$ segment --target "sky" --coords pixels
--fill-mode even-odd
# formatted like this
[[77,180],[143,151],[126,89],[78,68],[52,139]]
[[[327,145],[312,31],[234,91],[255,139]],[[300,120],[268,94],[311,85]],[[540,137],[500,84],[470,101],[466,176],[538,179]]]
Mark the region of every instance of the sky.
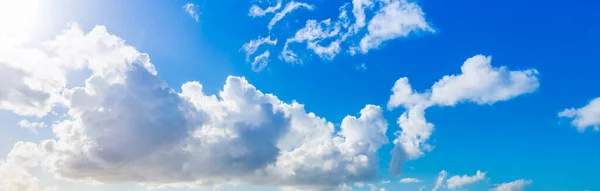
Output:
[[0,0],[0,191],[148,190],[167,191],[205,190],[210,191],[377,191],[420,190],[571,191],[600,190],[597,173],[600,169],[600,91],[597,74],[600,69],[600,2],[581,0],[565,2],[533,0],[518,1],[432,0],[169,0],[157,1],[83,0]]

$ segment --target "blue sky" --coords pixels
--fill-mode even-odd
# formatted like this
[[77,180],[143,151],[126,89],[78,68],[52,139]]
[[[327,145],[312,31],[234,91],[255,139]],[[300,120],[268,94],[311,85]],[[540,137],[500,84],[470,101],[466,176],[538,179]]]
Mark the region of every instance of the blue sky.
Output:
[[[401,190],[600,190],[596,174],[600,169],[598,129],[600,120],[600,91],[597,78],[600,48],[600,15],[597,2],[578,0],[568,2],[536,1],[515,1],[366,0],[342,1],[308,0],[140,1],[79,1],[67,0],[43,1],[27,0],[25,4],[7,0],[0,9],[0,51],[0,81],[0,124],[0,178],[0,190],[43,190],[50,187],[59,190],[187,190]],[[364,9],[364,25],[358,21],[357,8]],[[269,42],[253,47],[252,42],[263,38]],[[260,14],[252,11],[254,6],[259,10],[273,10]],[[285,50],[293,52],[297,57],[286,57]],[[259,57],[267,51],[268,55],[263,62]],[[277,15],[284,16],[276,22],[271,21]],[[28,187],[16,187],[22,182]]]

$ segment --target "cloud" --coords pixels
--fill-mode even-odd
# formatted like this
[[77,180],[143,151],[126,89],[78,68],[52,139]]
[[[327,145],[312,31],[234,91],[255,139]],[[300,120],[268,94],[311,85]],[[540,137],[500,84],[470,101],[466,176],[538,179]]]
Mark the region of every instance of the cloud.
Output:
[[187,3],[182,7],[185,11],[187,13],[197,22],[199,21],[199,14],[200,14],[199,10],[199,6],[193,3]]
[[106,28],[101,26],[94,27],[89,33],[84,33],[74,24],[70,29],[44,45],[53,48],[52,60],[61,64],[51,66],[60,69],[62,75],[75,70],[87,70],[91,74],[83,84],[60,89],[60,104],[67,109],[66,116],[51,126],[56,138],[42,141],[37,146],[44,156],[39,159],[45,169],[63,178],[91,180],[108,183],[117,182],[131,182],[196,187],[234,181],[259,185],[273,185],[324,190],[330,190],[346,182],[368,181],[376,177],[378,169],[378,150],[389,141],[386,135],[388,125],[379,106],[367,105],[355,116],[345,116],[337,130],[330,121],[305,110],[301,103],[280,101],[274,94],[264,94],[242,77],[228,76],[221,91],[215,95],[206,95],[200,82],[187,82],[181,86],[181,92],[176,92],[161,79],[151,63],[149,56],[124,43],[122,39],[107,32]]
[[461,68],[462,74],[445,76],[438,81],[428,90],[422,93],[413,90],[407,78],[399,78],[392,89],[393,92],[387,105],[389,110],[402,106],[406,109],[403,114],[399,117],[397,122],[401,129],[398,136],[394,141],[395,147],[392,152],[392,159],[390,163],[390,169],[393,174],[399,174],[403,162],[416,159],[422,157],[425,151],[431,151],[434,147],[427,143],[434,129],[434,125],[426,121],[425,114],[426,109],[433,106],[453,106],[459,103],[466,102],[472,102],[480,105],[487,104],[493,104],[496,102],[511,99],[517,96],[533,92],[539,87],[538,72],[534,69],[511,71],[504,67],[495,68],[491,66],[491,58],[481,55],[477,55],[466,60]]
[[278,0],[276,5],[271,7],[268,7],[264,9],[260,8],[258,5],[252,5],[249,11],[248,15],[252,17],[259,17],[264,16],[269,13],[273,13],[281,8],[282,4],[281,0]]
[[399,182],[404,184],[419,183],[421,182],[421,180],[416,178],[404,178],[399,181]]
[[352,0],[353,7],[352,12],[355,18],[355,22],[352,27],[352,33],[357,33],[359,29],[365,26],[366,25],[366,21],[365,8],[369,8],[373,6],[373,2],[370,0]]
[[586,105],[581,108],[572,108],[566,109],[561,112],[559,112],[558,116],[561,117],[572,119],[571,124],[575,127],[581,132],[585,131],[588,127],[592,127],[596,131],[600,131],[600,97],[592,100]]
[[253,62],[251,63],[252,67],[252,70],[256,72],[262,71],[267,65],[269,60],[268,59],[270,55],[270,53],[268,50],[263,53],[255,57]]
[[423,11],[421,9],[415,2],[409,2],[406,0],[393,0],[391,1],[383,1],[383,6],[369,22],[368,25],[368,34],[363,37],[360,41],[360,49],[362,53],[366,53],[371,49],[379,47],[383,42],[401,37],[405,37],[412,33],[421,31],[428,32],[434,32],[434,31],[425,20]]
[[29,130],[37,134],[37,129],[42,128],[44,128],[48,126],[43,122],[30,122],[26,120],[22,120],[17,124],[21,127]]
[[460,188],[466,185],[472,184],[481,180],[485,179],[486,173],[487,172],[482,172],[478,170],[475,175],[471,176],[466,175],[460,176],[456,175],[451,177],[446,181],[447,183],[447,187],[452,190],[457,189],[455,188]]
[[518,179],[520,180],[512,181],[514,182],[503,183],[492,189],[490,190],[497,191],[520,191],[524,190],[524,187],[531,184],[533,182],[530,180]]
[[299,3],[294,1],[290,1],[292,2],[287,3],[284,9],[276,14],[275,15],[271,20],[268,25],[269,30],[271,30],[274,25],[282,19],[289,13],[299,8],[305,8],[309,10],[312,10],[314,7],[311,5],[304,3]]
[[438,174],[438,176],[436,180],[434,188],[433,187],[432,191],[436,191],[442,186],[443,182],[447,176],[448,175],[447,171],[443,170]]
[[39,179],[31,174],[29,169],[39,166],[39,161],[41,160],[42,154],[40,148],[36,144],[23,142],[17,142],[12,149],[5,160],[0,161],[0,190],[5,191],[55,191],[60,190],[56,187],[52,187],[44,188],[39,186]]

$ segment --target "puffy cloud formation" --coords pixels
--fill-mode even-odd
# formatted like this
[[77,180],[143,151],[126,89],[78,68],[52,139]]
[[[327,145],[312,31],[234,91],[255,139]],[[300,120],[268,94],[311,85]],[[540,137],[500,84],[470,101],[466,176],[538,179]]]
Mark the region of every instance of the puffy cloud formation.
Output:
[[523,191],[526,186],[531,184],[533,182],[530,180],[518,179],[520,180],[512,181],[514,182],[503,183],[492,189],[490,190],[497,191]]
[[416,178],[404,178],[399,181],[399,182],[404,184],[419,183],[421,182],[421,180]]
[[414,91],[410,85],[407,78],[399,78],[392,89],[393,92],[387,105],[389,110],[402,106],[406,111],[399,117],[397,122],[401,129],[398,137],[394,140],[395,146],[392,152],[392,159],[390,163],[390,167],[393,174],[400,174],[401,165],[404,161],[417,159],[424,155],[424,151],[430,151],[434,147],[427,143],[434,129],[434,125],[426,121],[424,114],[426,109],[433,106],[453,106],[459,103],[466,102],[472,102],[478,104],[492,104],[496,102],[510,99],[520,95],[533,92],[539,87],[538,72],[534,69],[511,71],[504,67],[500,67],[496,68],[491,66],[491,58],[481,55],[477,55],[466,60],[461,68],[462,74],[445,76],[434,84],[431,89],[421,93]]
[[447,188],[454,190],[454,189],[459,188],[466,185],[472,184],[481,180],[485,179],[486,173],[487,172],[482,172],[478,170],[475,175],[471,176],[466,175],[460,176],[456,175],[451,177],[446,181],[447,183]]
[[576,108],[578,109],[572,108],[566,109],[559,113],[559,117],[562,117],[572,119],[571,124],[575,127],[581,132],[585,131],[589,127],[593,127],[594,131],[600,131],[600,97],[592,100],[585,106],[581,108]]
[[51,59],[64,65],[55,65],[63,75],[72,70],[88,70],[91,74],[84,85],[67,88],[57,88],[56,93],[68,111],[66,116],[52,126],[57,139],[43,140],[36,149],[23,150],[31,155],[42,155],[34,160],[43,164],[43,168],[64,178],[92,180],[103,182],[131,182],[195,186],[237,181],[252,184],[280,185],[304,189],[330,190],[346,182],[366,181],[375,177],[378,167],[377,151],[388,142],[386,134],[388,124],[379,105],[366,105],[357,116],[345,116],[338,131],[331,122],[305,110],[303,105],[296,102],[287,103],[280,100],[274,95],[262,93],[242,77],[228,77],[221,91],[216,95],[206,95],[200,82],[188,82],[182,85],[180,93],[170,88],[158,75],[150,61],[149,56],[124,43],[122,39],[108,33],[104,27],[98,26],[86,34],[74,25],[54,40],[44,44],[55,49]]
[[[386,41],[407,36],[413,33],[420,32],[435,32],[425,20],[424,14],[418,4],[404,0],[353,0],[351,4],[347,3],[343,5],[339,8],[339,14],[337,18],[330,18],[318,21],[311,19],[307,21],[305,26],[297,31],[294,36],[287,38],[283,49],[280,58],[286,62],[291,63],[302,63],[301,59],[293,50],[292,44],[306,44],[306,48],[322,59],[327,60],[332,60],[341,52],[345,49],[354,55],[357,52],[366,53],[371,49],[377,48]],[[313,9],[313,6],[306,4],[292,1],[286,5],[286,7],[274,16],[268,26],[270,29],[287,14],[300,7],[304,7],[308,9]],[[250,9],[249,15],[253,17],[266,15],[268,13],[275,12],[281,8],[281,3],[279,0],[277,5],[263,9],[254,4]],[[368,20],[366,11],[372,11],[374,16]],[[363,29],[368,25],[367,29]]]
[[21,142],[17,142],[5,160],[0,161],[0,190],[5,191],[56,191],[59,189],[55,187],[42,188],[39,184],[39,180],[29,172],[29,169],[39,166],[39,162],[42,156],[42,153],[40,149],[36,144]]
[[199,10],[199,6],[193,3],[187,3],[182,7],[187,14],[189,14],[197,23],[199,20],[199,14],[200,14]]

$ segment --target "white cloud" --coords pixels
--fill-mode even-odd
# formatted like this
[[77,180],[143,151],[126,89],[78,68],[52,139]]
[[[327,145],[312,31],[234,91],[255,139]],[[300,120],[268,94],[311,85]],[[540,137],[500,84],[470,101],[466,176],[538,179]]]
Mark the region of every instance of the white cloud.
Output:
[[273,13],[281,8],[282,4],[281,0],[278,0],[276,5],[271,7],[268,7],[264,9],[260,8],[258,5],[252,5],[249,11],[248,15],[252,17],[259,17],[264,16],[269,13]]
[[263,53],[255,57],[253,62],[251,63],[252,67],[252,70],[256,72],[262,71],[267,65],[269,60],[267,59],[270,57],[270,53],[268,50]]
[[42,153],[40,149],[36,144],[23,142],[17,142],[12,149],[5,160],[0,161],[0,190],[5,191],[56,191],[59,189],[55,187],[42,188],[39,184],[39,179],[30,173],[30,169],[39,166],[39,162],[42,156]]
[[412,33],[421,31],[430,32],[434,32],[434,31],[425,20],[423,11],[421,9],[415,2],[409,2],[406,0],[392,0],[390,1],[383,1],[383,6],[369,22],[368,25],[368,34],[363,37],[360,41],[360,48],[361,52],[366,53],[371,49],[379,47],[383,42],[401,37],[405,37]]
[[353,7],[352,12],[355,18],[355,22],[352,27],[352,33],[357,33],[359,29],[365,26],[366,25],[366,21],[365,8],[368,8],[373,6],[373,2],[370,0],[352,0]]
[[91,74],[82,87],[59,88],[61,103],[68,109],[67,116],[51,126],[57,138],[43,141],[38,145],[45,155],[40,159],[45,169],[67,179],[81,179],[105,182],[120,182],[157,183],[168,185],[193,186],[212,185],[235,180],[251,184],[268,184],[302,188],[306,187],[329,190],[345,182],[368,181],[375,177],[379,166],[377,151],[388,142],[386,134],[388,124],[379,106],[366,105],[357,116],[345,116],[338,131],[330,121],[305,110],[303,105],[294,101],[287,103],[280,100],[274,95],[262,93],[242,77],[228,77],[222,90],[216,95],[205,95],[199,82],[189,82],[181,86],[182,92],[175,92],[158,76],[147,54],[140,53],[133,47],[126,45],[123,40],[107,32],[104,27],[98,26],[85,34],[75,25],[54,40],[45,44],[54,50],[52,60],[63,65],[51,65],[65,73],[73,69],[88,69]]
[[294,1],[290,1],[292,2],[287,3],[284,9],[276,14],[271,20],[268,25],[269,30],[272,29],[273,26],[282,19],[289,13],[299,8],[305,8],[309,10],[312,10],[314,7],[311,5],[304,3],[299,3]]
[[185,11],[187,13],[197,22],[199,21],[199,14],[200,14],[199,10],[199,6],[193,3],[187,3],[182,7]]
[[17,124],[21,127],[29,130],[35,133],[37,133],[37,129],[42,128],[44,128],[48,126],[43,122],[30,122],[26,120],[22,120]]
[[482,172],[478,170],[475,175],[471,176],[466,175],[460,176],[456,175],[451,177],[446,181],[447,183],[447,187],[452,190],[457,189],[455,188],[460,188],[466,185],[472,184],[481,180],[485,179],[486,173],[487,172]]
[[503,183],[497,186],[496,188],[490,190],[497,191],[520,191],[524,190],[524,187],[531,184],[533,182],[530,180],[518,179],[520,180],[512,181],[514,182]]
[[536,70],[532,69],[516,71],[510,71],[505,67],[495,68],[491,66],[491,59],[480,54],[466,60],[462,67],[462,74],[445,76],[434,84],[431,89],[421,93],[414,91],[410,85],[407,78],[399,78],[392,89],[393,92],[387,105],[389,110],[402,106],[405,108],[405,112],[398,118],[398,123],[401,129],[398,137],[394,141],[396,146],[392,152],[392,159],[390,163],[390,168],[393,174],[399,174],[403,162],[419,158],[424,155],[424,152],[432,150],[433,146],[427,143],[434,129],[434,125],[428,122],[424,115],[426,109],[432,106],[452,106],[462,102],[472,102],[478,104],[492,104],[496,102],[510,99],[517,96],[533,92],[539,87],[538,74]]
[[566,109],[558,114],[559,117],[562,117],[572,119],[571,124],[577,128],[581,132],[585,131],[588,127],[592,127],[596,131],[600,131],[600,97],[592,100],[586,105],[581,108],[572,108]]
[[420,179],[414,178],[404,178],[399,181],[401,183],[407,184],[416,183],[420,183],[421,181]]
[[436,180],[434,188],[433,187],[432,191],[436,191],[442,186],[444,181],[448,174],[447,171],[443,170],[438,174],[438,176]]
[[391,182],[390,180],[384,180],[383,179],[382,184],[387,184]]
[[462,73],[458,75],[451,75],[445,76],[440,80],[434,84],[431,90],[431,101],[442,106],[451,106],[456,104],[461,101],[470,101],[479,104],[492,104],[498,101],[504,101],[526,93],[530,93],[536,90],[540,86],[537,78],[538,72],[534,69],[530,69],[518,71],[510,71],[505,67],[495,68],[491,66],[491,57],[487,57],[482,55],[478,55],[471,58],[467,59],[461,68]]
[[271,37],[269,36],[262,38],[260,36],[256,39],[254,39],[246,43],[242,46],[242,50],[245,52],[246,56],[246,61],[249,62],[251,56],[257,51],[260,46],[264,44],[273,46],[277,44],[277,39],[271,39]]

